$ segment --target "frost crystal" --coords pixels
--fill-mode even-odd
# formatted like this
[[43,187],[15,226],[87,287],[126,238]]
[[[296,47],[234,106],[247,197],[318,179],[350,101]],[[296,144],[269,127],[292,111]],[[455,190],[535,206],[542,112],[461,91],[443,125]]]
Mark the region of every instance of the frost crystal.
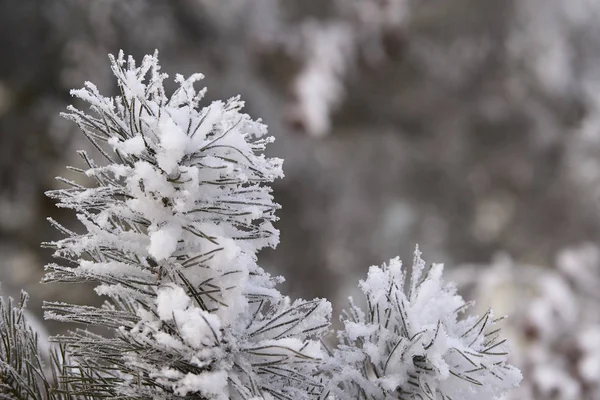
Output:
[[521,378],[519,371],[507,364],[507,342],[499,339],[499,330],[492,327],[496,321],[491,310],[479,318],[473,316],[462,319],[458,317],[469,305],[457,294],[454,286],[445,284],[442,280],[443,265],[433,265],[428,271],[417,248],[410,280],[397,257],[381,267],[371,266],[366,280],[359,283],[366,297],[367,307],[364,311],[354,303],[343,319],[344,329],[337,333],[341,344],[332,357],[331,365],[338,375],[335,391],[343,398],[382,399],[450,399],[471,400],[494,399],[518,383]]
[[95,186],[89,188],[63,179],[71,188],[48,192],[61,206],[75,210],[86,231],[80,235],[51,220],[67,237],[51,244],[65,264],[48,264],[45,282],[97,282],[96,292],[109,298],[102,308],[46,303],[47,318],[103,326],[114,330],[114,337],[104,337],[81,330],[55,339],[67,347],[74,360],[70,367],[77,371],[77,377],[64,373],[79,393],[93,397],[144,399],[189,398],[215,399],[286,398],[303,399],[318,396],[323,390],[316,373],[322,357],[320,342],[315,341],[328,326],[331,307],[324,300],[290,302],[273,287],[278,283],[257,265],[256,252],[265,246],[276,247],[279,232],[272,225],[278,205],[273,202],[268,183],[282,176],[281,160],[263,156],[262,151],[272,138],[266,136],[266,126],[239,111],[244,104],[237,98],[198,106],[206,90],[196,91],[193,84],[204,77],[198,73],[188,78],[176,75],[177,90],[168,98],[162,84],[167,75],[160,72],[157,55],[146,56],[139,67],[120,53],[116,59],[111,56],[112,70],[118,81],[120,97],[103,97],[91,82],[71,94],[90,104],[91,116],[71,106],[65,116],[76,123],[106,161],[97,165],[86,152],[79,152],[87,165],[85,169],[71,168],[95,180]]

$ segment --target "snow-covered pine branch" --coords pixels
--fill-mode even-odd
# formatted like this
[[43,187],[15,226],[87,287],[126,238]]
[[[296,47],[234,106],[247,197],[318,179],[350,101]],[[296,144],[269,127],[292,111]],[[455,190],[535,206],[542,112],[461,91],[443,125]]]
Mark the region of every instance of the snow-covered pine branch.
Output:
[[[55,351],[50,354],[49,350],[43,344],[46,338],[39,338],[38,334],[31,323],[25,308],[29,296],[22,291],[20,299],[16,304],[12,298],[4,299],[0,294],[0,399],[15,399],[56,400],[64,398],[58,392],[54,391],[56,387],[51,375],[57,375],[59,363],[59,352]],[[48,367],[45,367],[43,360],[45,354],[49,358]]]
[[334,377],[330,390],[341,399],[382,400],[386,399],[413,400],[437,399],[442,400],[492,400],[518,384],[522,376],[517,369],[507,364],[507,342],[500,339],[500,329],[494,327],[496,320],[491,310],[480,317],[471,316],[464,318],[458,317],[470,306],[456,292],[455,286],[442,282],[443,265],[437,263],[428,270],[417,247],[409,280],[400,260],[395,258],[381,267],[371,266],[366,280],[360,282],[360,287],[365,295],[367,307],[365,311],[351,301],[351,309],[341,318],[345,328],[337,333],[341,343],[331,358],[329,367]]
[[[110,61],[121,92],[119,97],[103,97],[91,82],[72,94],[90,104],[93,116],[71,107],[65,116],[75,122],[105,160],[97,165],[86,152],[80,152],[87,168],[70,168],[96,181],[91,188],[61,178],[70,188],[48,192],[60,207],[73,209],[85,229],[80,235],[51,219],[51,223],[67,237],[49,244],[63,263],[48,264],[45,282],[97,282],[96,292],[109,298],[102,307],[46,302],[46,318],[108,328],[114,334],[105,336],[80,329],[54,338],[61,346],[52,359],[58,382],[52,387],[44,380],[26,380],[33,370],[23,369],[12,375],[18,391],[32,385],[45,389],[47,394],[35,398],[68,398],[248,400],[362,399],[367,400],[492,400],[519,382],[520,372],[507,364],[506,341],[501,339],[491,311],[478,317],[458,318],[467,306],[454,287],[443,283],[441,264],[427,269],[417,249],[410,279],[397,258],[382,267],[372,267],[360,286],[366,297],[366,312],[354,304],[342,321],[345,328],[337,333],[341,345],[325,354],[321,340],[329,325],[331,305],[323,299],[290,301],[274,287],[279,282],[257,266],[257,250],[278,244],[278,232],[272,225],[278,205],[273,201],[268,184],[282,175],[281,160],[264,157],[262,151],[271,140],[264,125],[239,112],[243,104],[238,98],[199,107],[205,91],[196,92],[193,84],[203,76],[176,77],[177,89],[170,97],[166,96],[156,54],[145,57],[140,67],[121,53]],[[14,314],[4,314],[6,332],[32,332],[23,321],[15,331]],[[6,350],[0,361],[9,366],[14,357]]]
[[81,235],[51,221],[67,238],[49,244],[63,263],[48,265],[45,282],[97,282],[96,292],[109,298],[102,308],[46,302],[46,318],[107,327],[115,332],[114,338],[78,331],[54,339],[66,346],[79,376],[65,376],[79,394],[95,397],[146,399],[198,398],[205,399],[248,399],[256,397],[299,400],[319,396],[322,390],[319,375],[322,353],[319,338],[328,325],[331,306],[323,300],[291,302],[274,288],[277,281],[256,265],[257,250],[278,244],[278,232],[272,225],[278,205],[273,202],[268,183],[282,176],[281,160],[263,156],[262,151],[273,138],[266,136],[266,126],[239,111],[244,104],[237,98],[198,106],[206,90],[196,91],[193,84],[203,77],[197,73],[186,79],[179,75],[174,79],[178,87],[170,97],[166,95],[156,53],[145,57],[138,68],[132,58],[125,59],[122,52],[110,62],[120,90],[119,97],[103,97],[91,82],[71,94],[90,104],[92,116],[71,106],[65,117],[75,122],[105,160],[98,164],[85,152],[79,152],[87,167],[71,169],[96,180],[92,188],[62,179],[72,188],[52,191],[47,194],[58,201],[58,206],[73,209],[86,230]]

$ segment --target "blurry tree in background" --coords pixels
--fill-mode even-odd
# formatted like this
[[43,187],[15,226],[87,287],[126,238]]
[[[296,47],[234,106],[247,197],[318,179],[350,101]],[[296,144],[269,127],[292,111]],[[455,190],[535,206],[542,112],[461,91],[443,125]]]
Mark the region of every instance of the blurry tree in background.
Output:
[[452,277],[466,293],[480,304],[485,301],[501,314],[509,313],[510,317],[504,327],[515,351],[511,354],[515,363],[520,366],[525,377],[518,389],[511,392],[506,398],[511,400],[530,399],[584,400],[599,399],[600,393],[600,315],[598,311],[600,300],[597,289],[600,284],[600,249],[597,245],[584,244],[564,249],[558,255],[552,269],[515,262],[505,255],[500,255],[489,265],[465,265],[456,269]]
[[[41,193],[54,185],[54,176],[62,175],[74,148],[88,148],[58,116],[68,102],[67,90],[91,79],[106,94],[111,86],[104,55],[121,49],[138,56],[159,48],[165,69],[189,73],[200,70],[206,73],[210,99],[242,95],[252,116],[262,116],[277,140],[270,152],[285,159],[284,168],[287,178],[276,185],[276,196],[282,205],[278,227],[283,232],[279,249],[261,254],[271,270],[278,269],[294,283],[286,291],[302,297],[334,296],[340,288],[354,283],[366,265],[376,264],[397,254],[407,254],[416,241],[432,261],[445,259],[448,264],[488,264],[499,250],[510,254],[516,266],[531,264],[554,268],[554,261],[562,249],[587,242],[600,243],[600,89],[599,2],[584,0],[341,0],[337,1],[229,0],[130,1],[34,0],[23,2],[0,0],[0,245],[9,287],[24,287],[32,294],[33,306],[40,297],[59,299],[59,294],[37,284],[49,254],[39,250],[39,241],[54,239],[42,216],[60,213]],[[60,293],[65,301],[82,293]]]

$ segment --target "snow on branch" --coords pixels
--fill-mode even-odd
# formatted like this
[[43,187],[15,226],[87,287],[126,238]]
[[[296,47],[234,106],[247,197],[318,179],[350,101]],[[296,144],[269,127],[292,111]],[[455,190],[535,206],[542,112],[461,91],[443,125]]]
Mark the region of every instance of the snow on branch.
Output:
[[85,152],[79,152],[87,167],[72,169],[96,180],[92,188],[64,180],[73,187],[49,192],[61,207],[73,209],[85,229],[81,235],[51,221],[67,238],[47,244],[63,262],[48,264],[45,282],[97,282],[96,292],[109,298],[103,308],[46,302],[46,318],[105,327],[114,330],[114,337],[106,337],[81,330],[54,339],[68,348],[77,366],[98,376],[66,377],[81,394],[113,398],[161,398],[246,399],[254,398],[301,399],[319,396],[322,390],[317,368],[323,358],[319,339],[328,326],[331,307],[325,300],[291,302],[273,287],[280,280],[272,278],[256,264],[256,252],[265,246],[276,247],[279,233],[273,226],[279,206],[273,202],[269,183],[282,176],[281,160],[261,154],[273,137],[266,136],[266,126],[241,112],[243,104],[238,97],[199,106],[206,89],[196,91],[194,85],[203,75],[175,76],[176,90],[168,97],[162,83],[168,76],[160,71],[157,54],[144,57],[140,66],[122,53],[110,59],[120,92],[118,97],[104,97],[91,82],[71,94],[89,104],[91,115],[71,106],[64,116],[75,122],[105,160],[98,164]]
[[[6,300],[0,295],[0,399],[22,399],[51,400],[63,398],[54,390],[58,388],[52,380],[52,375],[57,373],[59,352],[49,350],[45,345],[45,338],[40,338],[38,333],[34,328],[25,309],[28,298],[27,294],[22,291],[20,299],[16,304],[12,298]],[[45,366],[44,358],[50,359],[49,366]]]
[[395,258],[381,267],[371,266],[366,280],[360,282],[360,287],[365,295],[367,307],[363,309],[351,302],[351,308],[342,319],[345,328],[337,333],[341,344],[332,357],[331,366],[334,370],[336,385],[332,390],[344,399],[453,399],[470,400],[493,399],[517,385],[521,378],[520,371],[507,364],[507,341],[500,338],[500,330],[493,327],[497,320],[491,310],[480,317],[471,316],[464,318],[458,318],[469,306],[456,292],[456,288],[442,281],[443,265],[437,264],[428,269],[417,247],[409,279],[400,259]]
[[[257,264],[257,252],[265,246],[277,246],[276,209],[268,183],[282,176],[281,161],[262,154],[270,140],[263,124],[242,113],[239,97],[200,106],[205,90],[196,91],[194,85],[203,75],[175,76],[176,90],[167,97],[156,54],[144,58],[140,66],[122,53],[110,59],[121,95],[104,98],[91,82],[72,94],[90,105],[91,115],[71,106],[65,116],[75,122],[105,160],[98,164],[85,152],[80,152],[86,168],[70,168],[94,180],[90,187],[61,178],[70,188],[47,192],[59,207],[73,209],[84,230],[80,233],[49,220],[66,238],[45,244],[54,249],[58,262],[47,265],[44,282],[74,283],[95,282],[95,291],[107,299],[101,307],[45,302],[45,318],[97,327],[113,333],[105,336],[82,328],[51,339],[61,345],[53,354],[54,383],[44,380],[33,334],[18,308],[10,312],[3,306],[2,333],[5,347],[0,346],[1,389],[20,391],[18,398],[33,398],[82,399],[320,400],[388,400],[492,400],[520,382],[520,371],[507,364],[507,341],[501,339],[491,310],[479,317],[458,318],[468,306],[452,286],[442,282],[442,265],[427,268],[417,248],[410,278],[397,257],[382,267],[372,267],[360,286],[366,297],[366,309],[353,305],[342,321],[345,328],[338,332],[339,346],[330,351],[322,342],[329,329],[331,306],[325,299],[291,301],[275,288],[282,279],[272,277]],[[14,359],[12,342],[25,353]]]

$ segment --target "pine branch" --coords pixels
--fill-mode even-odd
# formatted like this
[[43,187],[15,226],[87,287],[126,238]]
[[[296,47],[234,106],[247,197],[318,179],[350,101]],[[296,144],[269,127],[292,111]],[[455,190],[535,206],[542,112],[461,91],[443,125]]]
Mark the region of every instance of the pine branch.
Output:
[[0,398],[5,399],[23,400],[27,399],[46,400],[63,398],[53,392],[55,386],[47,375],[49,370],[55,372],[59,364],[55,363],[56,359],[52,358],[47,369],[44,365],[42,352],[39,347],[39,340],[38,335],[29,324],[24,310],[29,296],[23,291],[19,301],[16,305],[11,297],[6,301],[0,296]]
[[494,329],[495,320],[491,310],[478,319],[472,316],[460,320],[459,316],[468,306],[451,285],[444,284],[442,280],[443,265],[433,265],[428,270],[417,248],[410,277],[405,273],[398,257],[382,267],[371,267],[367,279],[359,284],[366,297],[367,310],[363,310],[351,301],[351,308],[342,319],[345,328],[337,333],[341,343],[330,359],[330,367],[334,378],[331,390],[342,398],[379,399],[493,399],[518,384],[521,378],[519,371],[507,363],[506,339],[500,340],[500,329]]
[[260,154],[273,139],[266,136],[266,126],[240,112],[243,104],[237,97],[199,107],[205,90],[195,91],[194,84],[203,77],[198,73],[188,78],[176,75],[177,90],[168,98],[162,84],[167,75],[160,72],[157,55],[146,56],[139,67],[121,53],[110,61],[121,95],[113,98],[103,97],[92,83],[71,93],[89,104],[93,116],[70,106],[65,117],[75,122],[105,160],[100,165],[84,152],[80,152],[87,168],[70,168],[96,180],[92,188],[68,181],[70,188],[47,192],[60,206],[74,211],[86,230],[80,234],[51,221],[66,237],[48,244],[61,262],[47,265],[44,282],[67,283],[95,282],[96,292],[109,298],[101,308],[57,303],[45,303],[46,318],[108,328],[114,335],[107,337],[80,330],[53,339],[65,348],[69,357],[60,378],[75,394],[91,398],[163,399],[188,398],[211,399],[266,397],[304,399],[318,397],[323,387],[318,376],[322,357],[319,338],[327,329],[331,308],[325,300],[291,302],[275,289],[276,281],[256,264],[256,253],[265,246],[276,246],[279,232],[273,227],[279,205],[273,202],[269,183],[282,176],[281,161]]
[[278,244],[278,232],[273,226],[279,206],[273,200],[269,183],[282,175],[280,159],[266,158],[262,152],[273,139],[266,136],[266,126],[240,112],[243,104],[238,97],[199,107],[205,90],[196,91],[193,86],[202,76],[176,77],[177,90],[169,97],[165,93],[157,55],[146,56],[139,67],[121,53],[111,61],[121,96],[104,98],[92,83],[71,93],[89,104],[92,116],[71,106],[64,116],[75,122],[105,160],[99,165],[86,152],[79,152],[87,168],[70,168],[96,180],[92,188],[68,181],[70,188],[47,192],[58,206],[73,210],[85,229],[81,234],[50,221],[66,238],[47,244],[61,262],[47,265],[44,282],[69,283],[95,282],[95,291],[108,299],[102,307],[45,302],[46,318],[108,328],[113,335],[104,336],[80,329],[52,339],[60,345],[60,354],[55,354],[58,388],[52,393],[69,398],[101,399],[306,400],[337,396],[342,400],[491,399],[515,385],[520,379],[519,371],[507,364],[506,340],[501,339],[491,310],[480,318],[458,318],[468,306],[452,286],[442,283],[442,265],[427,268],[417,249],[409,277],[397,258],[382,267],[371,267],[367,279],[359,284],[365,295],[365,310],[352,303],[344,318],[338,349],[326,350],[321,341],[328,328],[332,306],[323,299],[291,301],[275,288],[277,282],[257,264],[257,251]]

